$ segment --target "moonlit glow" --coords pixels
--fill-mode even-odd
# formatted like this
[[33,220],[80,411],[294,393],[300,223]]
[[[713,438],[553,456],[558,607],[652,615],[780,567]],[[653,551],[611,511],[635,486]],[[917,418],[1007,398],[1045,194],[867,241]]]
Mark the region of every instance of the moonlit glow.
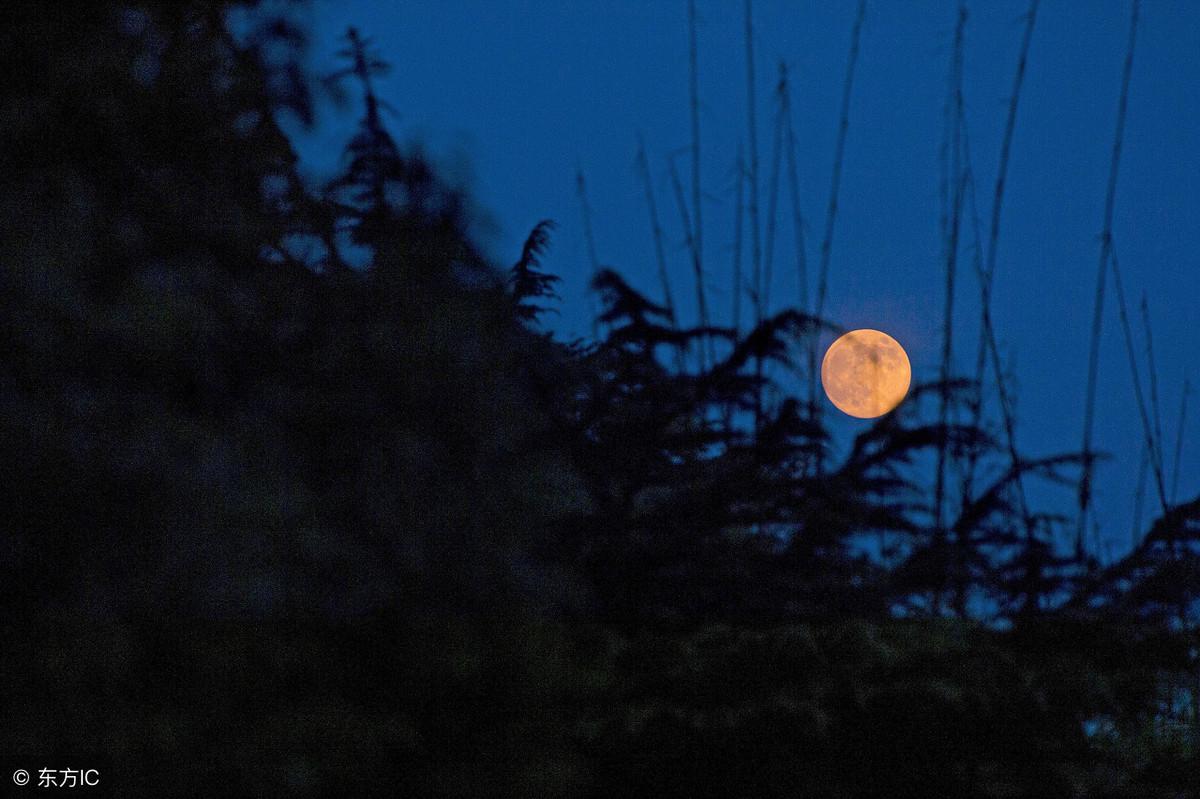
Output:
[[835,340],[825,354],[821,368],[821,379],[827,397],[838,409],[851,416],[864,419],[879,417],[893,410],[906,396],[911,382],[911,367],[906,352],[896,340],[881,331],[870,329],[859,329],[847,333]]

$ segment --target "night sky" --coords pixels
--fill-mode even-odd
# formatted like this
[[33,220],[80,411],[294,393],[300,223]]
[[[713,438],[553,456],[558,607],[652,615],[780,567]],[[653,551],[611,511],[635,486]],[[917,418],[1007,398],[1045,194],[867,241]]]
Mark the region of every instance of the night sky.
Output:
[[[512,262],[531,226],[544,217],[559,222],[546,266],[564,277],[562,315],[553,323],[564,337],[589,334],[588,266],[574,176],[578,167],[586,174],[598,257],[653,297],[659,293],[643,188],[634,167],[638,132],[645,136],[668,245],[674,291],[684,321],[695,321],[690,265],[667,178],[667,158],[689,144],[686,0],[577,0],[571,3],[485,0],[389,3],[341,0],[317,3],[310,13],[313,71],[332,72],[344,29],[357,25],[393,68],[377,87],[396,112],[389,123],[399,139],[421,143],[487,214],[476,233],[500,264]],[[993,312],[1003,355],[1016,375],[1019,444],[1031,456],[1078,449],[1103,206],[1129,20],[1128,2],[1043,2],[1035,29],[1013,147],[997,262]],[[944,280],[939,233],[939,150],[956,9],[955,2],[877,2],[869,3],[853,97],[826,315],[843,326],[885,329],[907,348],[918,380],[935,378],[940,356]],[[1113,228],[1146,382],[1139,308],[1144,293],[1153,323],[1169,483],[1184,379],[1200,382],[1194,331],[1200,288],[1200,6],[1156,0],[1142,6]],[[789,64],[811,277],[824,222],[841,90],[855,4],[755,0],[759,132],[764,217],[778,63]],[[698,0],[705,246],[709,304],[727,322],[730,305],[735,153],[747,136],[742,2]],[[966,32],[964,85],[969,136],[985,232],[1026,1],[972,2]],[[1116,555],[1128,548],[1142,435],[1114,295],[1110,290],[1104,317],[1095,442],[1115,457],[1099,467],[1096,502],[1103,535]],[[306,171],[316,179],[333,171],[359,114],[353,107],[325,110],[316,129],[295,134]],[[974,371],[979,286],[964,248],[956,301],[955,362],[961,375]],[[1200,396],[1192,395],[1178,498],[1192,498],[1200,485],[1200,445],[1188,443],[1200,429]],[[790,225],[781,220],[773,291],[777,307],[797,296]],[[1039,495],[1073,514],[1073,490]],[[1144,522],[1156,515],[1155,493],[1147,482]],[[840,417],[839,434],[861,429],[862,423]],[[688,180],[687,155],[678,155],[681,176]]]

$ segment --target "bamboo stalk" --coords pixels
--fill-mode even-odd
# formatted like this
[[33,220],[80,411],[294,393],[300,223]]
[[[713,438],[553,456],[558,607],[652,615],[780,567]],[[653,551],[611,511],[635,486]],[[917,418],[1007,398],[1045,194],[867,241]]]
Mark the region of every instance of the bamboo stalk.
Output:
[[1112,222],[1119,165],[1122,147],[1140,4],[1140,0],[1132,0],[1130,28],[1122,75],[1115,132],[1112,149],[1105,204],[1089,352],[1082,447],[1083,464],[1078,490],[1078,520],[1076,536],[1076,554],[1081,555],[1083,551],[1083,538],[1091,505],[1091,484],[1093,465],[1092,444],[1100,336],[1105,293],[1105,282],[1112,246]]

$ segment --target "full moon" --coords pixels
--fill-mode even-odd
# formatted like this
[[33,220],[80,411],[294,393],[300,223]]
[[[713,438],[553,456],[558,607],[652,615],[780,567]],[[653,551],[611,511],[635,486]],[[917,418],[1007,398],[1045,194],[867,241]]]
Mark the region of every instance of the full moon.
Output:
[[853,417],[867,419],[879,417],[893,410],[906,396],[911,382],[911,367],[906,352],[896,340],[883,332],[871,329],[858,329],[846,333],[833,342],[822,359],[821,380],[827,397],[839,410]]

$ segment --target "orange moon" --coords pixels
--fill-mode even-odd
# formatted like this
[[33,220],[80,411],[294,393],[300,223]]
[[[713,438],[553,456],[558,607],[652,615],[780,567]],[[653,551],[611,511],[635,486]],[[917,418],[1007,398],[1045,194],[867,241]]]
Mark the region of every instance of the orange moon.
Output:
[[881,331],[870,329],[858,329],[846,333],[832,343],[825,354],[821,367],[821,377],[824,390],[831,403],[844,413],[857,418],[866,419],[879,417],[893,410],[906,397],[911,381],[911,366],[906,352],[896,340]]

